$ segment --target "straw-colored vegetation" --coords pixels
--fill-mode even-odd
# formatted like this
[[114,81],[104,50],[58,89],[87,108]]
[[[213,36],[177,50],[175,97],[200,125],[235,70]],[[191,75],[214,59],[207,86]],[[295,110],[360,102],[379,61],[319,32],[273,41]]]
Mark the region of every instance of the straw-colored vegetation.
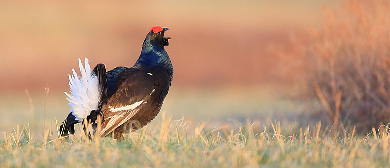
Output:
[[261,124],[249,122],[236,129],[229,130],[223,127],[210,130],[205,129],[207,123],[203,123],[191,129],[184,120],[172,121],[170,117],[165,118],[163,113],[163,120],[161,125],[154,128],[148,127],[128,134],[124,140],[119,142],[108,137],[102,139],[96,138],[92,141],[88,140],[83,134],[77,134],[66,139],[62,138],[57,138],[55,130],[46,130],[44,140],[35,140],[28,127],[18,127],[12,132],[3,134],[4,140],[0,140],[0,167],[123,167],[234,167],[253,166],[288,167],[384,167],[390,163],[388,147],[390,135],[386,132],[388,127],[382,127],[366,136],[356,136],[354,131],[349,133],[345,132],[341,135],[332,133],[331,130],[323,131],[319,122],[315,127],[300,128],[297,134],[284,132],[279,123],[275,122],[268,128],[264,127],[263,131],[258,132],[253,129]]
[[[212,122],[191,123],[184,119],[174,120],[163,113],[148,126],[126,135],[123,141],[117,141],[109,137],[88,139],[79,128],[74,136],[59,138],[54,124],[48,129],[31,131],[38,128],[30,125],[18,126],[12,131],[4,132],[0,137],[0,167],[261,167],[386,167],[390,164],[389,126],[385,124],[389,122],[390,92],[390,56],[390,2],[386,0],[366,1],[349,0],[337,10],[326,9],[327,20],[322,28],[318,28],[308,35],[308,40],[297,45],[297,52],[289,53],[293,59],[289,63],[302,61],[299,67],[302,71],[293,71],[297,74],[303,74],[306,90],[299,95],[299,99],[305,97],[315,101],[305,101],[311,103],[309,112],[319,111],[326,122],[318,122],[314,125],[301,126],[309,122],[295,116],[295,121],[279,122],[272,119],[242,122],[241,126],[225,124],[217,128],[212,128]],[[223,113],[213,109],[204,113],[216,112],[214,119]],[[191,101],[191,106],[199,106],[196,101]],[[31,118],[32,124],[40,125]],[[260,106],[256,101],[253,106]],[[35,113],[32,105],[31,114]]]
[[366,132],[370,131],[372,127],[378,127],[389,122],[390,118],[389,108],[390,104],[390,19],[390,2],[387,0],[368,1],[350,0],[341,4],[338,9],[323,8],[326,18],[323,26],[310,32],[306,41],[302,43],[296,43],[297,52],[291,55],[294,60],[288,60],[297,64],[296,60],[301,63],[299,67],[302,71],[298,74],[305,76],[303,81],[300,75],[299,80],[305,84],[307,89],[301,92],[300,97],[305,97],[314,100],[319,100],[323,106],[319,109],[310,108],[311,111],[318,111],[326,123],[340,128],[347,127],[351,128],[355,126],[357,131],[362,132]]

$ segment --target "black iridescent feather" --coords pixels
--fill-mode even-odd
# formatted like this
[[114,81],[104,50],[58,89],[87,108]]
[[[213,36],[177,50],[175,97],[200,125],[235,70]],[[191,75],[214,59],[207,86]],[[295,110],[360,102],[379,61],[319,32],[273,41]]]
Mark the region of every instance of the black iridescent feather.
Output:
[[[103,75],[99,75],[106,77],[105,84],[107,89],[103,91],[102,102],[99,106],[100,110],[94,111],[87,118],[91,123],[96,123],[97,115],[102,115],[102,127],[99,135],[102,137],[113,132],[115,138],[121,138],[124,131],[128,131],[130,128],[137,129],[147,124],[157,115],[161,108],[164,99],[168,92],[173,76],[173,67],[170,59],[164,47],[169,45],[168,41],[169,37],[164,37],[164,33],[169,29],[156,26],[151,29],[144,40],[141,53],[138,60],[132,68],[122,67],[117,67]],[[65,122],[60,128],[61,135],[68,135],[69,131],[72,135],[74,131],[73,125],[76,123],[73,115],[69,114]]]

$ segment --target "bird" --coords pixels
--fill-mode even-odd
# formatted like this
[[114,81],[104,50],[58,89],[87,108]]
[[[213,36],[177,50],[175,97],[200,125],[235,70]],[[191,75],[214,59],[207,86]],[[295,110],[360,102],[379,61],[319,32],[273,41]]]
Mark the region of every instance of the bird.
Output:
[[[90,67],[89,60],[85,57],[84,65],[79,58],[80,77],[72,68],[73,75],[69,75],[70,93],[65,92],[71,111],[59,127],[59,132],[60,136],[67,136],[75,133],[74,125],[82,122],[85,133],[89,136],[96,135],[100,137],[104,137],[111,134],[115,139],[123,139],[123,134],[131,129],[136,130],[146,125],[154,119],[161,109],[162,105],[171,85],[173,74],[173,66],[169,56],[165,49],[169,44],[170,37],[163,36],[168,29],[158,26],[154,26],[148,32],[143,43],[141,53],[135,64],[131,67],[120,66],[106,72],[105,64],[98,63],[92,71]],[[92,130],[87,128],[92,126]]]

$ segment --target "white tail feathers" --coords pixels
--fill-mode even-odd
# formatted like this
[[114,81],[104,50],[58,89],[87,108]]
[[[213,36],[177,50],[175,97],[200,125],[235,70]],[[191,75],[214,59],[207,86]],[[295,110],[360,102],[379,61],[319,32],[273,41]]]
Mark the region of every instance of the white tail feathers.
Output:
[[70,93],[72,94],[65,93],[69,102],[70,109],[72,113],[80,123],[83,119],[89,115],[92,110],[98,110],[99,102],[101,98],[101,93],[100,91],[98,77],[92,72],[89,61],[86,57],[85,59],[85,69],[80,59],[79,60],[79,67],[81,75],[82,76],[78,76],[75,70],[72,68],[73,75],[69,75],[69,79]]

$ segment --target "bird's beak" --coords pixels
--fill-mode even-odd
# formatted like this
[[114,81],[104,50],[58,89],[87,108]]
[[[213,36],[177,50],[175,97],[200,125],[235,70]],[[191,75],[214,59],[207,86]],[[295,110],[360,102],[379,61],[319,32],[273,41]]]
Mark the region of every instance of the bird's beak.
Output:
[[[163,28],[162,34],[163,33],[162,35],[164,36],[164,33],[168,30],[170,29],[167,28]],[[168,39],[167,40],[172,38],[168,37],[164,37],[164,39]]]
[[[164,40],[163,44],[164,46],[168,46],[169,44],[168,40],[172,38],[168,37],[163,37],[163,42]],[[167,28],[163,28],[162,34],[163,33],[162,35],[164,36],[165,31],[170,30]]]
[[163,28],[162,33],[163,37],[165,33],[165,32],[170,29],[166,28]]

